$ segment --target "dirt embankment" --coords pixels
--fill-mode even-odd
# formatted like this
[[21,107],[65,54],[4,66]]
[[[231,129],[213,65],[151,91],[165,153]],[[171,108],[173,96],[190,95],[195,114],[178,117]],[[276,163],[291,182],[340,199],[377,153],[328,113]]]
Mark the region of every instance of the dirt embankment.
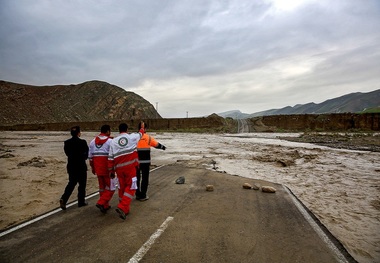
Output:
[[[380,131],[380,113],[352,114],[348,112],[343,114],[315,114],[266,116],[240,120],[235,120],[231,118],[223,118],[215,114],[206,117],[192,118],[151,119],[143,119],[149,126],[150,131],[199,132],[209,132],[234,133],[238,132],[239,124],[242,120],[246,124],[248,132],[303,132],[307,131],[326,132],[354,132],[361,131],[376,132]],[[85,130],[99,130],[102,124],[109,124],[113,130],[117,130],[118,125],[122,122],[126,122],[132,131],[137,129],[140,118],[133,119],[110,120],[104,121],[84,121],[70,122],[48,123],[37,123],[10,125],[0,124],[0,130],[29,131],[58,131],[69,130],[70,126],[79,125]]]
[[110,125],[113,131],[117,131],[119,124],[123,122],[127,123],[131,132],[136,131],[139,123],[142,120],[147,123],[150,131],[155,131],[198,132],[236,132],[236,121],[231,119],[225,119],[215,114],[213,114],[207,117],[193,118],[154,119],[147,119],[143,118],[133,119],[126,119],[102,121],[86,121],[70,122],[48,123],[21,124],[15,125],[0,125],[0,130],[19,131],[68,131],[73,126],[79,125],[83,130],[92,131],[98,131],[103,124],[107,124]]
[[265,116],[249,119],[253,127],[258,126],[258,127],[265,126],[269,132],[274,129],[276,131],[307,131],[352,131],[357,130],[376,131],[380,131],[380,113],[367,113],[363,114],[347,113],[342,113],[338,114],[308,114],[286,115],[279,115]]

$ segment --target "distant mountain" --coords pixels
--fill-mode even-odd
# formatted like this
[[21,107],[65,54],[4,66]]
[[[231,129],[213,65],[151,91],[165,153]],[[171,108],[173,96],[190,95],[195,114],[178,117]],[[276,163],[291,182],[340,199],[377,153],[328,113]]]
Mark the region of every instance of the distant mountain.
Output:
[[302,104],[298,104],[293,107],[289,106],[279,109],[272,109],[264,111],[253,113],[252,114],[242,113],[238,110],[234,110],[221,113],[217,114],[225,118],[230,117],[235,119],[254,118],[252,117],[275,115],[306,114],[313,114],[336,113],[345,113],[350,112],[355,113],[367,111],[368,112],[370,108],[373,111],[380,107],[380,89],[371,92],[365,93],[358,92],[356,93],[352,93],[339,97],[332,99],[327,100],[319,104],[313,103]]
[[243,113],[239,110],[233,110],[225,112],[216,114],[224,118],[225,118],[229,117],[235,119],[243,119],[248,118],[250,114]]
[[3,125],[44,123],[79,122],[103,121],[121,120],[140,119],[161,118],[153,106],[146,100],[140,96],[132,92],[127,91],[117,86],[101,81],[90,81],[75,85],[35,86],[13,83],[4,81],[0,81],[0,120]]

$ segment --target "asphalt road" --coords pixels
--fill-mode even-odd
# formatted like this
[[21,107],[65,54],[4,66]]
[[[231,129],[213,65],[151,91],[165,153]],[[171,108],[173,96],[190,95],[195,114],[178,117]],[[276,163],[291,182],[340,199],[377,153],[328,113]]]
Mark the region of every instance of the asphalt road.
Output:
[[250,131],[249,126],[246,119],[237,119],[238,123],[238,133],[248,133]]
[[[202,169],[188,168],[178,165],[168,165],[152,171],[149,192],[150,200],[143,202],[133,200],[130,213],[125,221],[119,218],[115,211],[117,196],[113,197],[112,208],[105,216],[95,207],[97,196],[89,199],[89,206],[79,208],[75,205],[13,232],[0,237],[0,262],[180,262],[320,262],[355,262],[337,241],[310,215],[286,188],[281,185],[233,176]],[[278,190],[275,194],[265,193],[259,191],[242,189],[244,182],[273,186]],[[174,182],[180,176],[184,176],[186,180],[185,184],[179,185]],[[208,193],[205,187],[210,184],[214,186],[214,191]]]

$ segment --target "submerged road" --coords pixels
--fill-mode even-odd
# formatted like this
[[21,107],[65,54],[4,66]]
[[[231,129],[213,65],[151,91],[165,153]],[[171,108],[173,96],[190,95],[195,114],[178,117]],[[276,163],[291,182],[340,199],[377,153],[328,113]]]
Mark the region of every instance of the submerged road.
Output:
[[[112,208],[105,216],[95,207],[97,196],[88,199],[89,206],[81,208],[72,205],[65,211],[61,211],[20,229],[0,237],[0,262],[189,262],[330,262],[355,262],[334,237],[314,220],[312,215],[298,202],[288,189],[278,184],[234,176],[203,169],[187,168],[180,165],[169,165],[152,171],[149,192],[150,200],[143,202],[133,200],[130,213],[125,221],[120,219],[115,211],[117,196],[113,197]],[[278,191],[273,194],[241,188],[244,182],[254,184],[274,186]],[[185,176],[185,184],[175,184],[175,180],[180,176]],[[206,192],[206,185],[214,185],[214,191]]]
[[238,133],[249,133],[250,131],[249,126],[246,119],[237,119],[238,123]]

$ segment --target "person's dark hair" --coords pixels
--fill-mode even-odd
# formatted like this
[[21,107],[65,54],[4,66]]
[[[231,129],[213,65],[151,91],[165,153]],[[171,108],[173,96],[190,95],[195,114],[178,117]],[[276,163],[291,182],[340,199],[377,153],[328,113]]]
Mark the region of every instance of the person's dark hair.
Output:
[[[148,124],[144,122],[144,129],[147,129],[148,128]],[[139,122],[138,126],[138,130],[142,129],[141,128],[141,122]]]
[[111,130],[110,125],[103,125],[101,128],[101,133],[106,133]]
[[71,134],[74,138],[74,136],[78,136],[78,135],[80,132],[80,126],[73,126],[75,127],[71,127]]
[[119,126],[119,130],[120,134],[122,132],[127,132],[128,128],[128,125],[125,123],[121,123]]

